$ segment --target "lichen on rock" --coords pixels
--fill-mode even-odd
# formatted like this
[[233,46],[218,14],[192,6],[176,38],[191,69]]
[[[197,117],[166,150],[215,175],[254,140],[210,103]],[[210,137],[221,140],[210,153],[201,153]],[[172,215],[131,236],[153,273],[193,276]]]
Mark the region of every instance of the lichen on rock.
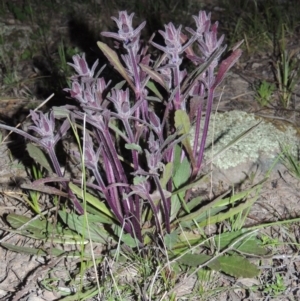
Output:
[[[246,136],[217,157],[212,160],[213,164],[220,169],[227,169],[249,161],[256,162],[262,154],[271,159],[276,157],[280,152],[282,146],[289,146],[296,153],[298,141],[296,129],[290,125],[283,125],[280,130],[268,120],[251,113],[247,113],[242,111],[233,110],[225,113],[216,113],[212,115],[207,138],[204,159],[209,160],[220,151],[229,143],[235,139],[241,134],[257,124],[261,121],[261,123]],[[193,144],[195,128],[193,126],[191,132]]]

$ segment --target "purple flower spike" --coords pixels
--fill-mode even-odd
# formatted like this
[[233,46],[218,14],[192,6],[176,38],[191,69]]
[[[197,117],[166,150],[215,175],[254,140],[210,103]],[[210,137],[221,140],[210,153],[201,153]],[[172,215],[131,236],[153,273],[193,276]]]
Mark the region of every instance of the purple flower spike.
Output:
[[45,144],[48,146],[54,146],[56,138],[55,140],[54,136],[55,122],[53,110],[50,114],[43,114],[42,112],[36,111],[31,110],[30,113],[33,122],[34,122],[35,126],[32,126],[34,125],[28,127],[29,129],[34,131],[40,135],[41,137],[41,143]]
[[82,57],[79,55],[75,55],[72,57],[74,62],[74,64],[70,63],[67,63],[75,69],[79,76],[93,78],[95,70],[98,64],[98,60],[94,63],[91,69],[89,69],[88,65],[85,58],[85,54],[83,54]]
[[161,30],[159,30],[160,34],[164,37],[166,45],[166,48],[170,50],[168,51],[172,51],[176,50],[177,53],[180,53],[181,49],[181,45],[180,36],[182,26],[180,25],[178,29],[176,30],[175,26],[170,22],[169,24],[165,25],[165,32]]
[[203,54],[207,57],[211,56],[212,54],[215,50],[220,48],[224,39],[224,35],[222,35],[218,41],[217,36],[217,34],[218,22],[215,22],[212,26],[210,31],[205,33],[204,35],[205,39],[205,43],[202,43],[200,42],[201,47],[203,51]]
[[70,93],[71,97],[77,99],[84,111],[91,115],[96,114],[94,113],[106,108],[105,100],[103,97],[103,93],[110,83],[109,81],[106,85],[104,78],[98,78],[93,81],[87,81],[79,83],[77,80],[73,80],[71,89],[67,88],[63,90]]
[[179,55],[183,52],[186,47],[186,46],[182,47],[180,38],[181,32],[181,25],[177,30],[174,25],[170,22],[168,25],[165,25],[165,31],[159,30],[159,33],[164,37],[166,46],[164,47],[160,45],[153,42],[151,43],[152,45],[166,53],[170,59],[170,63],[172,64],[176,64],[180,65],[181,61],[180,57],[179,59]]
[[186,28],[187,31],[201,40],[203,39],[203,34],[204,32],[208,32],[211,24],[211,14],[206,14],[206,12],[204,11],[199,11],[199,14],[197,18],[197,16],[193,16],[194,19],[196,23],[197,28],[196,33],[193,29],[189,28]]
[[134,109],[130,108],[129,95],[129,89],[126,89],[126,91],[122,90],[112,90],[112,96],[107,98],[112,101],[114,105],[118,115],[120,119],[127,119],[134,113]]
[[140,33],[146,24],[146,21],[143,22],[134,30],[132,26],[132,21],[134,14],[134,13],[128,16],[127,11],[123,11],[119,12],[119,18],[111,17],[116,23],[118,27],[118,33],[108,32],[103,32],[101,33],[102,35],[107,37],[111,37],[124,42],[126,44],[127,44],[133,41]]
[[76,81],[72,81],[72,87],[71,89],[67,88],[63,90],[70,93],[71,97],[77,99],[80,103],[84,103],[85,101],[82,96],[83,94],[84,89],[84,85]]

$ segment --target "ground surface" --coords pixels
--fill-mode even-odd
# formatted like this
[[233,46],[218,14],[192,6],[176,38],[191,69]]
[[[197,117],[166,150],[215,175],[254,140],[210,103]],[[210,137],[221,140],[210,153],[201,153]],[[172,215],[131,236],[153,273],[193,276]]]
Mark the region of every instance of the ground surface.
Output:
[[[73,5],[73,16],[62,4],[59,11],[54,11],[42,5],[38,6],[32,5],[33,14],[27,13],[24,18],[14,7],[21,9],[27,3],[22,1],[9,1],[15,5],[8,8],[6,4],[2,5],[3,12],[0,16],[2,57],[0,75],[1,88],[0,93],[0,119],[4,122],[15,125],[24,119],[29,108],[33,108],[52,93],[57,92],[52,103],[57,104],[63,101],[61,91],[64,86],[59,81],[67,71],[59,68],[61,61],[58,48],[63,39],[66,52],[74,50],[88,52],[91,62],[100,54],[95,43],[99,37],[99,32],[105,30],[110,22],[108,18],[101,19],[101,15],[110,13],[109,9],[100,5],[89,7],[79,2]],[[266,259],[261,259],[260,266],[263,271],[260,278],[253,283],[228,277],[222,277],[216,281],[225,288],[225,292],[217,295],[213,300],[300,300],[300,262],[298,245],[300,237],[298,224],[288,227],[276,227],[266,233],[275,240],[289,242],[294,244],[276,247],[276,254]],[[222,85],[222,96],[219,104],[215,104],[214,109],[223,112],[234,110],[240,110],[266,117],[274,123],[289,123],[298,130],[300,123],[300,85],[296,85],[292,100],[292,110],[284,110],[276,104],[267,108],[261,108],[254,98],[253,85],[259,80],[274,81],[274,75],[271,69],[272,52],[261,52],[259,53],[245,53],[237,65],[232,69]],[[0,300],[8,300],[7,295],[12,292],[10,300],[58,300],[62,294],[46,291],[47,284],[41,282],[46,275],[45,257],[30,256],[12,252],[0,247]],[[273,171],[264,186],[257,202],[251,210],[247,223],[252,225],[270,221],[282,220],[300,216],[300,205],[299,180],[292,177],[285,167],[279,164]],[[14,148],[6,142],[1,144],[0,157],[0,181],[1,185],[0,208],[1,217],[11,212],[30,216],[17,184],[21,181],[27,181],[28,177],[22,162],[24,152],[18,142]],[[258,162],[247,162],[246,164],[223,172],[227,177],[219,177],[220,171],[216,171],[210,183],[198,189],[209,197],[210,185],[213,194],[217,195],[231,185],[230,179],[236,174],[246,170],[250,174],[249,167]],[[275,281],[275,274],[280,274],[283,280],[285,289],[276,294],[257,292],[248,288],[255,285],[259,286]],[[57,264],[51,279],[67,279],[66,268],[70,271],[75,268],[75,260],[54,262],[50,261],[49,265]],[[7,238],[7,232],[0,230],[0,241],[29,246],[37,245],[36,241],[26,240],[17,235]],[[300,52],[300,37],[288,41],[288,48]],[[258,182],[264,177],[266,170],[258,168],[255,178]],[[220,16],[220,6],[211,4],[210,8],[214,10],[213,18]],[[65,281],[56,281],[62,289],[68,290]],[[0,228],[7,227],[3,218],[0,222]],[[37,22],[34,18],[42,18],[44,26]],[[13,136],[6,141],[14,141],[17,137]],[[191,9],[197,14],[196,4]],[[245,187],[250,184],[246,180]],[[51,283],[47,286],[51,290]]]

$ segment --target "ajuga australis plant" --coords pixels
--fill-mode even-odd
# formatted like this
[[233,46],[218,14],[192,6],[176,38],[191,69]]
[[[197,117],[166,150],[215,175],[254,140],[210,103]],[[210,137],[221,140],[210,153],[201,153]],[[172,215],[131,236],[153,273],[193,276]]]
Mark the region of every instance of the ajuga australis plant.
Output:
[[[141,247],[148,243],[153,236],[168,238],[170,249],[174,245],[169,238],[179,228],[203,227],[211,222],[216,223],[228,218],[228,214],[223,216],[219,213],[231,208],[230,214],[236,214],[251,204],[238,203],[236,207],[230,208],[235,201],[242,200],[246,194],[214,200],[209,223],[207,217],[207,206],[200,206],[200,198],[191,199],[189,191],[199,181],[209,123],[216,89],[223,79],[226,73],[240,57],[241,51],[238,44],[225,56],[226,46],[222,46],[224,36],[218,37],[218,22],[212,24],[210,15],[201,10],[197,16],[193,16],[196,24],[195,29],[186,28],[187,34],[182,33],[182,26],[176,28],[173,23],[165,24],[165,29],[158,32],[164,38],[164,46],[151,41],[145,46],[140,39],[141,30],[145,27],[146,21],[134,29],[132,23],[134,15],[121,10],[118,18],[112,17],[117,26],[117,32],[102,32],[102,36],[114,39],[120,55],[101,41],[98,45],[110,63],[125,80],[112,86],[111,82],[100,76],[104,67],[96,74],[98,60],[90,69],[84,55],[74,55],[72,65],[77,74],[71,78],[71,86],[66,90],[78,105],[58,107],[54,107],[50,113],[30,112],[34,125],[28,129],[38,134],[38,138],[32,135],[5,125],[0,125],[1,128],[15,131],[36,144],[47,154],[58,177],[35,181],[32,186],[38,189],[46,183],[56,180],[61,183],[66,196],[71,200],[77,213],[59,212],[61,218],[72,230],[85,235],[81,214],[86,214],[89,222],[89,237],[104,243],[111,234],[107,228],[96,223],[109,225],[116,236],[131,247]],[[71,155],[80,159],[82,168],[88,170],[93,177],[93,182],[86,180],[86,189],[81,184],[81,179],[65,179],[56,155],[55,145],[71,128],[76,135],[82,135],[78,151],[72,151]],[[183,60],[189,61],[194,70],[187,72],[183,65]],[[224,248],[240,236],[236,234],[223,244]],[[191,138],[189,133],[192,123],[195,127],[195,137]],[[159,56],[150,55],[152,50],[161,52]],[[62,125],[55,131],[55,120]]]
[[[59,130],[55,134],[55,110],[49,113],[31,112],[31,118],[35,125],[28,128],[38,134],[38,138],[22,131],[1,124],[2,128],[15,131],[40,146],[49,156],[55,172],[59,177],[63,177],[55,151],[55,145],[66,133],[70,127],[70,122],[86,122],[93,130],[85,134],[84,149],[84,164],[92,173],[95,178],[94,185],[124,230],[142,242],[142,216],[146,207],[150,206],[154,217],[156,229],[160,231],[163,225],[169,233],[171,218],[176,216],[172,209],[171,195],[174,188],[172,181],[174,159],[191,166],[186,182],[196,177],[200,171],[215,90],[228,70],[237,60],[241,54],[241,49],[235,49],[221,62],[221,56],[226,49],[222,44],[224,36],[218,39],[217,34],[218,23],[211,24],[210,15],[200,11],[198,16],[193,16],[196,23],[196,30],[185,28],[192,35],[189,39],[182,32],[182,27],[177,28],[171,23],[167,24],[164,31],[159,31],[165,41],[165,46],[150,42],[163,53],[155,62],[149,53],[149,47],[143,47],[139,35],[147,22],[143,22],[135,30],[132,25],[133,13],[129,16],[126,11],[121,11],[118,18],[112,17],[118,28],[118,32],[102,32],[103,36],[117,40],[126,53],[119,56],[104,43],[98,41],[98,45],[110,62],[126,81],[110,88],[104,78],[99,78],[101,71],[95,74],[98,60],[90,69],[84,56],[75,55],[71,65],[78,74],[72,78],[71,88],[66,90],[80,104],[80,109],[66,107],[64,112],[70,116],[65,119]],[[184,56],[195,65],[194,71],[189,74],[181,67]],[[131,166],[124,165],[124,156],[121,152],[121,140],[130,153]],[[83,213],[82,207],[67,186],[66,182],[62,181],[63,186],[67,189],[78,212]],[[194,122],[196,127],[194,145],[190,145],[188,136],[190,124]],[[156,101],[164,106],[164,114],[157,114],[149,101]],[[201,133],[200,125],[203,108],[206,102],[205,124]],[[159,91],[161,87],[166,90],[164,98]],[[179,155],[175,152],[176,146],[180,148]]]

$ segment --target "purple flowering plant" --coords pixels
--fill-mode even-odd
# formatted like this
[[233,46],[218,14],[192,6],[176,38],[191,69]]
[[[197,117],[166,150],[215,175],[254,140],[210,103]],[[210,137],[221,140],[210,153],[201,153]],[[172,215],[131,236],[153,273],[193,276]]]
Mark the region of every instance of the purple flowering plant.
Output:
[[[197,29],[185,28],[190,37],[182,32],[182,25],[177,28],[171,22],[158,32],[164,39],[165,45],[160,45],[152,41],[146,46],[141,42],[140,35],[147,22],[142,23],[135,29],[132,23],[134,15],[121,10],[118,18],[112,17],[118,28],[117,32],[101,32],[102,36],[116,40],[122,51],[120,55],[101,41],[97,44],[124,81],[112,87],[111,83],[100,76],[104,67],[96,74],[98,59],[90,69],[84,55],[74,55],[72,65],[76,73],[71,79],[71,86],[66,90],[79,106],[54,107],[50,113],[30,111],[34,125],[28,128],[39,137],[5,125],[0,127],[17,132],[36,144],[48,155],[57,178],[74,206],[76,213],[67,214],[60,211],[60,217],[72,229],[80,233],[78,224],[68,217],[80,216],[84,213],[98,216],[101,223],[113,224],[116,235],[122,230],[126,235],[123,241],[131,246],[141,246],[147,243],[151,237],[147,233],[156,233],[164,237],[172,232],[180,224],[190,227],[195,221],[204,226],[203,210],[196,209],[199,205],[199,199],[189,199],[189,191],[199,181],[208,129],[216,89],[222,81],[226,73],[241,56],[241,51],[237,46],[223,59],[226,46],[222,46],[224,36],[217,38],[218,21],[212,24],[210,14],[200,11],[198,16],[193,16]],[[81,151],[72,151],[71,155],[83,159],[82,165],[90,172],[94,180],[86,183],[87,191],[83,194],[79,179],[72,180],[64,178],[56,153],[56,144],[70,130],[75,128],[83,135],[79,142]],[[107,238],[110,234],[100,225],[91,235]],[[190,61],[194,68],[189,74],[183,67],[183,58]],[[195,127],[195,136],[191,145],[189,134],[192,123]],[[47,178],[33,182],[33,187],[39,187],[47,182]],[[162,53],[155,61],[150,52],[154,48]],[[200,123],[205,110],[205,117],[203,129]],[[86,199],[88,203],[88,208],[80,199]],[[59,122],[61,126],[56,130],[55,124]],[[52,182],[53,178],[49,177],[48,182]]]

